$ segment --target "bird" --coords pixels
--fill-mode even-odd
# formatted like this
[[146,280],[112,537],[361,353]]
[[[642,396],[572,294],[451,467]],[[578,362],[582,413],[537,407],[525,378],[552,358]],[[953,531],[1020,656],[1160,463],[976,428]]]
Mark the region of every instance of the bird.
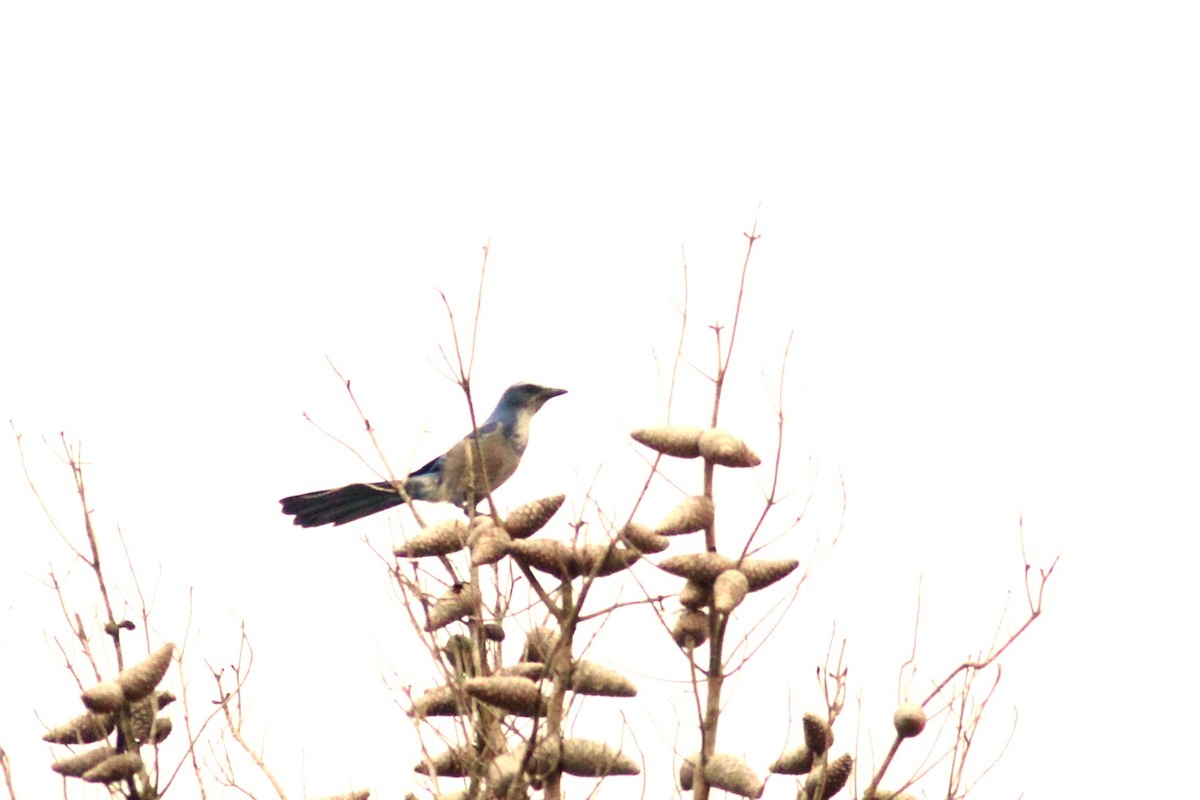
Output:
[[516,471],[528,442],[531,417],[550,399],[565,394],[566,390],[519,382],[509,387],[485,422],[445,452],[399,481],[402,492],[390,481],[351,484],[338,488],[295,495],[281,499],[282,512],[293,517],[293,524],[306,528],[331,524],[338,526],[404,504],[408,499],[453,504],[468,512],[472,511],[478,502],[509,479]]

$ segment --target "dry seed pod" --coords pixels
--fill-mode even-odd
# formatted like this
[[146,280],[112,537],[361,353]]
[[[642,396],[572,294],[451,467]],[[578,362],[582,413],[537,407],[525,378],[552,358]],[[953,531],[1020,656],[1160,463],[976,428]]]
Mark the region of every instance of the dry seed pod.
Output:
[[562,579],[570,579],[575,571],[574,559],[572,550],[560,541],[546,539],[514,540],[510,545],[509,554],[522,564]]
[[114,729],[115,723],[111,715],[88,713],[76,718],[45,733],[42,738],[46,742],[71,745],[88,744],[105,739]]
[[574,577],[584,577],[588,576],[605,577],[628,568],[640,558],[640,553],[633,549],[594,544],[589,544],[576,548],[572,553],[571,571]]
[[502,676],[513,676],[525,678],[534,681],[539,681],[546,675],[546,665],[539,662],[518,662],[518,663],[496,670],[495,674]]
[[370,790],[361,790],[348,793],[341,794],[324,798],[320,798],[319,800],[369,800],[370,794]]
[[508,552],[512,541],[505,529],[491,525],[482,530],[471,546],[471,566],[480,566],[494,564],[501,560]]
[[746,763],[732,755],[722,754],[714,754],[706,763],[704,773],[706,782],[710,787],[748,798],[760,798],[763,792],[763,783]]
[[571,577],[576,578],[591,575],[593,571],[602,569],[602,564],[606,559],[609,547],[595,544],[578,544],[569,548],[569,560],[568,569]]
[[521,661],[532,662],[545,662],[557,645],[558,635],[556,629],[546,626],[531,629],[526,636],[525,645],[521,657]]
[[688,579],[678,597],[680,604],[686,608],[700,610],[709,604],[712,600],[712,587]]
[[729,613],[742,602],[748,591],[749,585],[748,580],[743,573],[736,569],[732,569],[721,573],[714,581],[712,593],[714,607],[718,612]]
[[458,667],[473,661],[474,643],[471,637],[461,634],[454,634],[449,637],[440,649],[450,663]]
[[88,782],[109,784],[132,777],[143,769],[144,764],[136,752],[126,752],[109,757],[94,767],[84,772],[81,778]]
[[607,576],[628,568],[638,561],[641,557],[642,553],[638,549],[623,547],[615,547],[610,550],[597,574],[599,576]]
[[810,772],[806,781],[804,789],[810,800],[829,800],[844,787],[852,770],[853,760],[849,754],[843,754],[829,763],[824,767],[817,767]]
[[503,527],[513,539],[520,539],[528,537],[539,530],[549,521],[562,505],[566,496],[561,494],[527,503],[511,511],[503,523]]
[[698,445],[701,455],[707,460],[718,465],[734,468],[748,468],[758,466],[762,460],[740,439],[724,431],[711,429],[704,432],[699,439]]
[[[539,736],[533,753],[529,760],[527,770],[531,775],[544,776],[558,769],[562,754],[562,740],[557,736],[552,735],[545,737]],[[517,749],[517,755],[523,758],[527,745]]]
[[601,742],[582,739],[568,739],[562,742],[562,752],[560,766],[564,773],[581,777],[601,778],[606,776],[635,775],[640,774],[640,766],[629,757]]
[[669,573],[704,585],[711,586],[716,578],[724,572],[735,567],[735,562],[731,559],[718,553],[710,552],[701,552],[667,557],[657,563],[658,568]]
[[[164,739],[169,735],[171,723],[165,718],[155,718],[162,706],[174,700],[174,695],[163,691],[130,705],[130,718],[131,732],[135,741],[141,743],[154,736],[159,737],[157,741]],[[164,721],[166,725],[166,731],[162,730]]]
[[74,755],[53,762],[51,768],[54,772],[67,777],[81,777],[84,773],[116,754],[114,749],[108,745],[102,745]]
[[460,746],[449,749],[420,762],[414,767],[414,771],[423,775],[431,775],[430,762],[439,777],[468,777],[472,765],[478,757],[472,748]]
[[488,764],[487,773],[487,780],[489,788],[494,796],[503,797],[507,795],[510,785],[520,772],[522,759],[511,753],[504,753],[497,756]]
[[682,648],[698,647],[706,642],[708,635],[708,616],[702,611],[685,609],[677,619],[672,631],[672,635],[677,645]]
[[128,702],[133,703],[149,695],[163,678],[170,664],[175,645],[168,643],[159,648],[142,661],[124,670],[117,676],[116,681],[120,686]]
[[166,717],[156,717],[150,732],[149,741],[153,744],[158,744],[162,742],[169,736],[173,729],[173,724],[171,719]]
[[479,515],[471,518],[469,525],[469,530],[466,537],[466,547],[473,548],[476,544],[481,536],[487,532],[497,527],[491,516]]
[[898,735],[902,738],[910,738],[919,735],[924,729],[927,721],[925,712],[921,706],[913,703],[907,703],[900,706],[894,714],[894,725]]
[[511,713],[526,716],[543,715],[545,706],[544,699],[536,683],[528,679],[514,676],[490,676],[469,679],[464,682],[464,688],[471,697],[500,708]]
[[747,577],[750,592],[760,590],[780,580],[788,575],[798,567],[798,561],[793,559],[744,559],[737,568]]
[[696,426],[672,426],[638,429],[631,432],[631,438],[649,448],[666,455],[682,458],[697,458],[700,454],[699,444],[703,430]]
[[468,707],[465,699],[458,694],[453,687],[445,686],[439,686],[427,690],[419,697],[413,701],[413,706],[407,714],[411,717],[450,716],[457,716],[466,711]]
[[660,523],[656,531],[659,535],[666,536],[679,535],[704,530],[712,524],[715,516],[715,509],[712,499],[704,496],[693,496],[686,499],[673,509]]
[[593,662],[581,660],[574,665],[571,676],[571,689],[578,694],[613,697],[632,697],[637,695],[637,688],[629,679],[617,671]]
[[694,773],[696,764],[700,762],[700,753],[696,753],[682,760],[679,771],[679,783],[681,791],[692,791],[694,783]]
[[802,718],[802,725],[806,747],[816,756],[822,755],[832,744],[833,738],[832,731],[825,718],[812,713],[805,713]]
[[799,745],[786,751],[769,767],[769,771],[776,774],[799,775],[809,772],[812,768],[814,759],[812,754],[805,745]]
[[88,710],[98,712],[113,712],[118,710],[125,704],[125,695],[120,685],[115,681],[110,680],[102,682],[90,687],[82,693],[81,698],[84,705]]
[[483,624],[483,632],[486,639],[495,642],[503,642],[506,636],[503,626],[494,622],[488,622]]
[[458,583],[453,586],[436,601],[428,610],[428,619],[424,629],[428,632],[432,632],[472,614],[481,599],[481,595],[476,587],[469,583]]
[[646,555],[661,552],[669,547],[669,539],[655,532],[647,526],[640,523],[630,522],[622,528],[618,536],[631,547]]
[[405,558],[415,558],[448,555],[461,550],[467,543],[467,528],[461,519],[453,518],[436,523],[425,528],[394,550],[394,556]]

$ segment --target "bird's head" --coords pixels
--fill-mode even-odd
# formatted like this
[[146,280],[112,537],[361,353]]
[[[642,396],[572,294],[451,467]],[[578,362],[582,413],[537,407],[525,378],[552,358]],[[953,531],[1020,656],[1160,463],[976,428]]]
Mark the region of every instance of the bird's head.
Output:
[[531,414],[539,410],[549,399],[566,393],[566,390],[546,387],[530,383],[520,383],[509,387],[502,396],[498,404],[497,411],[503,409],[513,411],[526,410]]

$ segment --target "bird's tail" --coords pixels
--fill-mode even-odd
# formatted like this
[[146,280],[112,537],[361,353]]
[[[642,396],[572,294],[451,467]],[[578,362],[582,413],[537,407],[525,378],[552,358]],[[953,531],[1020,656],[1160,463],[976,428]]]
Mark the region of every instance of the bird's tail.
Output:
[[402,504],[406,501],[390,482],[352,484],[335,489],[307,493],[280,499],[283,513],[294,517],[293,524],[303,527],[314,527],[332,523],[336,526],[356,520]]

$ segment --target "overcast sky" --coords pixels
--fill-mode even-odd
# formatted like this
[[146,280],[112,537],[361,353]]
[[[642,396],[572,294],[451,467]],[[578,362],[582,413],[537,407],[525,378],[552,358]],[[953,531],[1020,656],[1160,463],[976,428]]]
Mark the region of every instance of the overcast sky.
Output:
[[[298,531],[278,511],[279,496],[370,478],[380,465],[326,357],[350,379],[396,470],[420,466],[470,427],[441,355],[453,345],[439,289],[469,327],[485,243],[490,243],[474,380],[484,414],[508,384],[526,379],[570,390],[540,412],[522,471],[497,494],[502,507],[562,491],[577,515],[590,485],[613,514],[628,514],[645,474],[627,431],[661,421],[687,271],[690,363],[712,369],[712,322],[729,325],[749,229],[758,229],[722,422],[766,455],[774,451],[772,405],[783,391],[787,502],[772,523],[783,531],[812,492],[811,514],[769,553],[802,558],[845,527],[770,646],[735,685],[725,742],[762,771],[788,741],[788,717],[821,707],[811,676],[835,625],[850,641],[852,692],[863,694],[863,747],[884,746],[922,582],[921,680],[927,681],[989,643],[1009,590],[1021,589],[1020,518],[1031,556],[1044,565],[1061,553],[1045,616],[1015,649],[994,708],[1001,740],[1020,709],[1014,742],[976,796],[1014,798],[1174,793],[1197,744],[1192,549],[1198,526],[1197,219],[1200,175],[1196,12],[1184,3],[838,4],[834,6],[426,6],[215,2],[196,5],[7,4],[0,12],[0,411],[22,437],[29,467],[59,525],[78,542],[81,528],[56,436],[83,443],[90,497],[115,580],[124,575],[118,525],[154,607],[154,641],[181,641],[191,597],[195,704],[214,696],[203,662],[230,664],[244,620],[257,654],[248,725],[294,798],[370,786],[380,798],[403,796],[415,755],[395,687],[428,680],[371,544],[386,552],[411,520],[395,513],[334,530]],[[53,641],[70,635],[46,575],[67,572],[81,613],[91,613],[89,586],[27,488],[13,437],[0,448],[0,733],[22,800],[58,792],[40,725],[76,714],[76,693]],[[646,701],[621,705],[647,754],[674,740],[681,662],[632,622],[598,637],[593,655],[637,676]],[[760,502],[754,475],[721,476],[729,542]],[[672,419],[705,423],[711,388],[685,364]],[[645,503],[650,522],[680,496],[660,483]],[[586,732],[615,741],[622,718],[607,711]],[[651,787],[664,787],[671,765],[652,762]],[[793,797],[793,783],[776,779],[766,797]],[[365,456],[366,462],[306,421],[303,414]]]

